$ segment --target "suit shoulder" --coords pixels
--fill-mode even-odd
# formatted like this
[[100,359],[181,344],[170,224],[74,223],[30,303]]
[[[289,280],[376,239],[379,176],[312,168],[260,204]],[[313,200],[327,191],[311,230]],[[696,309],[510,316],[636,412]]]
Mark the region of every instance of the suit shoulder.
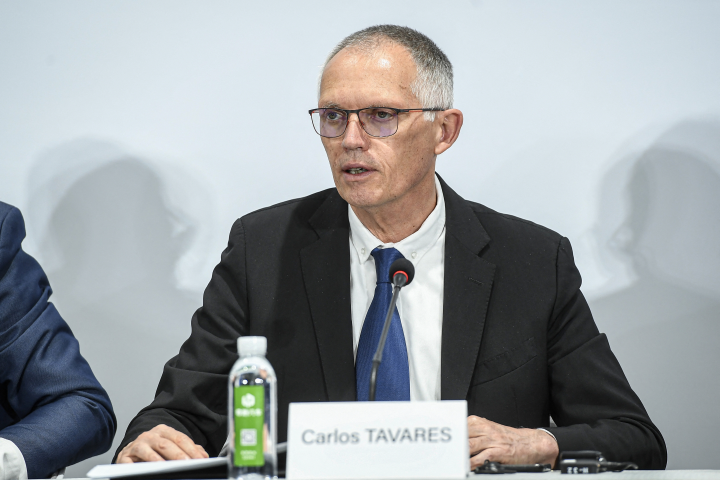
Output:
[[496,238],[499,236],[506,237],[506,236],[531,238],[535,240],[544,240],[553,244],[559,243],[564,236],[546,227],[525,219],[520,218],[509,214],[498,212],[481,204],[475,202],[467,201],[468,204],[489,234],[491,238]]
[[0,201],[0,229],[4,224],[5,220],[12,216],[13,217],[18,216],[21,222],[23,222],[21,212],[15,207],[9,204]]
[[23,217],[19,209],[8,204],[0,202],[0,264],[5,263],[2,257],[12,258],[17,254],[21,247],[22,242],[25,237],[25,226]]
[[248,229],[267,227],[277,227],[281,225],[285,225],[294,219],[300,221],[307,221],[321,205],[325,202],[327,198],[333,195],[337,195],[336,188],[330,188],[304,197],[290,200],[256,210],[241,217],[235,224],[241,223],[244,229]]

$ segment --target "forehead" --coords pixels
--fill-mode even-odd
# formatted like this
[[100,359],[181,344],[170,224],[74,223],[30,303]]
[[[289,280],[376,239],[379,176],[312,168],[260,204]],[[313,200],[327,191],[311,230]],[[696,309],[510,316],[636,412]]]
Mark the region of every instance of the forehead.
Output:
[[395,44],[384,44],[369,51],[352,48],[343,49],[328,63],[321,80],[320,89],[319,106],[337,106],[350,109],[372,106],[389,106],[401,108],[415,106],[416,100],[411,91],[411,84],[416,76],[416,67],[408,51],[402,46]]

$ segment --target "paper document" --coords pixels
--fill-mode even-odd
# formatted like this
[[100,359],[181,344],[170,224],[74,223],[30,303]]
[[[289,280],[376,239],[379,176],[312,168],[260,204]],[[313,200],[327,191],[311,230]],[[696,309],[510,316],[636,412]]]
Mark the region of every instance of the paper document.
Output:
[[204,459],[176,460],[156,462],[148,462],[129,464],[120,464],[98,465],[91,469],[87,474],[90,479],[108,478],[118,478],[136,476],[145,476],[168,473],[179,472],[184,472],[221,466],[227,464],[227,457],[216,457]]

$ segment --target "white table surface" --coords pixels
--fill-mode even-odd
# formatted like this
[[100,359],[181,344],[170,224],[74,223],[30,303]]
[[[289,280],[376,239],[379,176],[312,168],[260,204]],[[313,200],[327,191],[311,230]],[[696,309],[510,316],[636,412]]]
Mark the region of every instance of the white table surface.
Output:
[[[720,480],[720,470],[634,470],[621,472],[606,472],[598,474],[570,475],[564,475],[557,471],[542,473],[526,473],[504,474],[515,480],[536,480],[549,477],[556,478],[575,478],[598,477],[608,480],[649,480],[653,479],[664,480]],[[487,474],[478,475],[472,474],[473,480],[483,480],[478,477],[488,477]]]
[[[560,478],[584,478],[589,477],[607,480],[716,480],[720,480],[720,470],[666,470],[662,471],[652,470],[641,470],[639,471],[611,472],[607,472],[599,474],[577,475],[562,475],[559,471],[555,471],[543,473],[522,473],[495,475],[481,474],[483,475],[470,474],[469,478],[473,480],[491,479],[505,476],[510,480],[536,480],[544,478],[550,478],[560,480]],[[73,479],[67,478],[63,480],[91,480],[86,478],[81,478]]]

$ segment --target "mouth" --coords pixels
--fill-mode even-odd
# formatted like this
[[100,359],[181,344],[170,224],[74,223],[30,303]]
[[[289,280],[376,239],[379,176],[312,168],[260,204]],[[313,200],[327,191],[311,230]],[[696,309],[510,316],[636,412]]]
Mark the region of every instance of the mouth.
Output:
[[363,161],[351,160],[341,166],[342,172],[342,176],[346,182],[363,182],[375,173],[376,171],[372,166]]

